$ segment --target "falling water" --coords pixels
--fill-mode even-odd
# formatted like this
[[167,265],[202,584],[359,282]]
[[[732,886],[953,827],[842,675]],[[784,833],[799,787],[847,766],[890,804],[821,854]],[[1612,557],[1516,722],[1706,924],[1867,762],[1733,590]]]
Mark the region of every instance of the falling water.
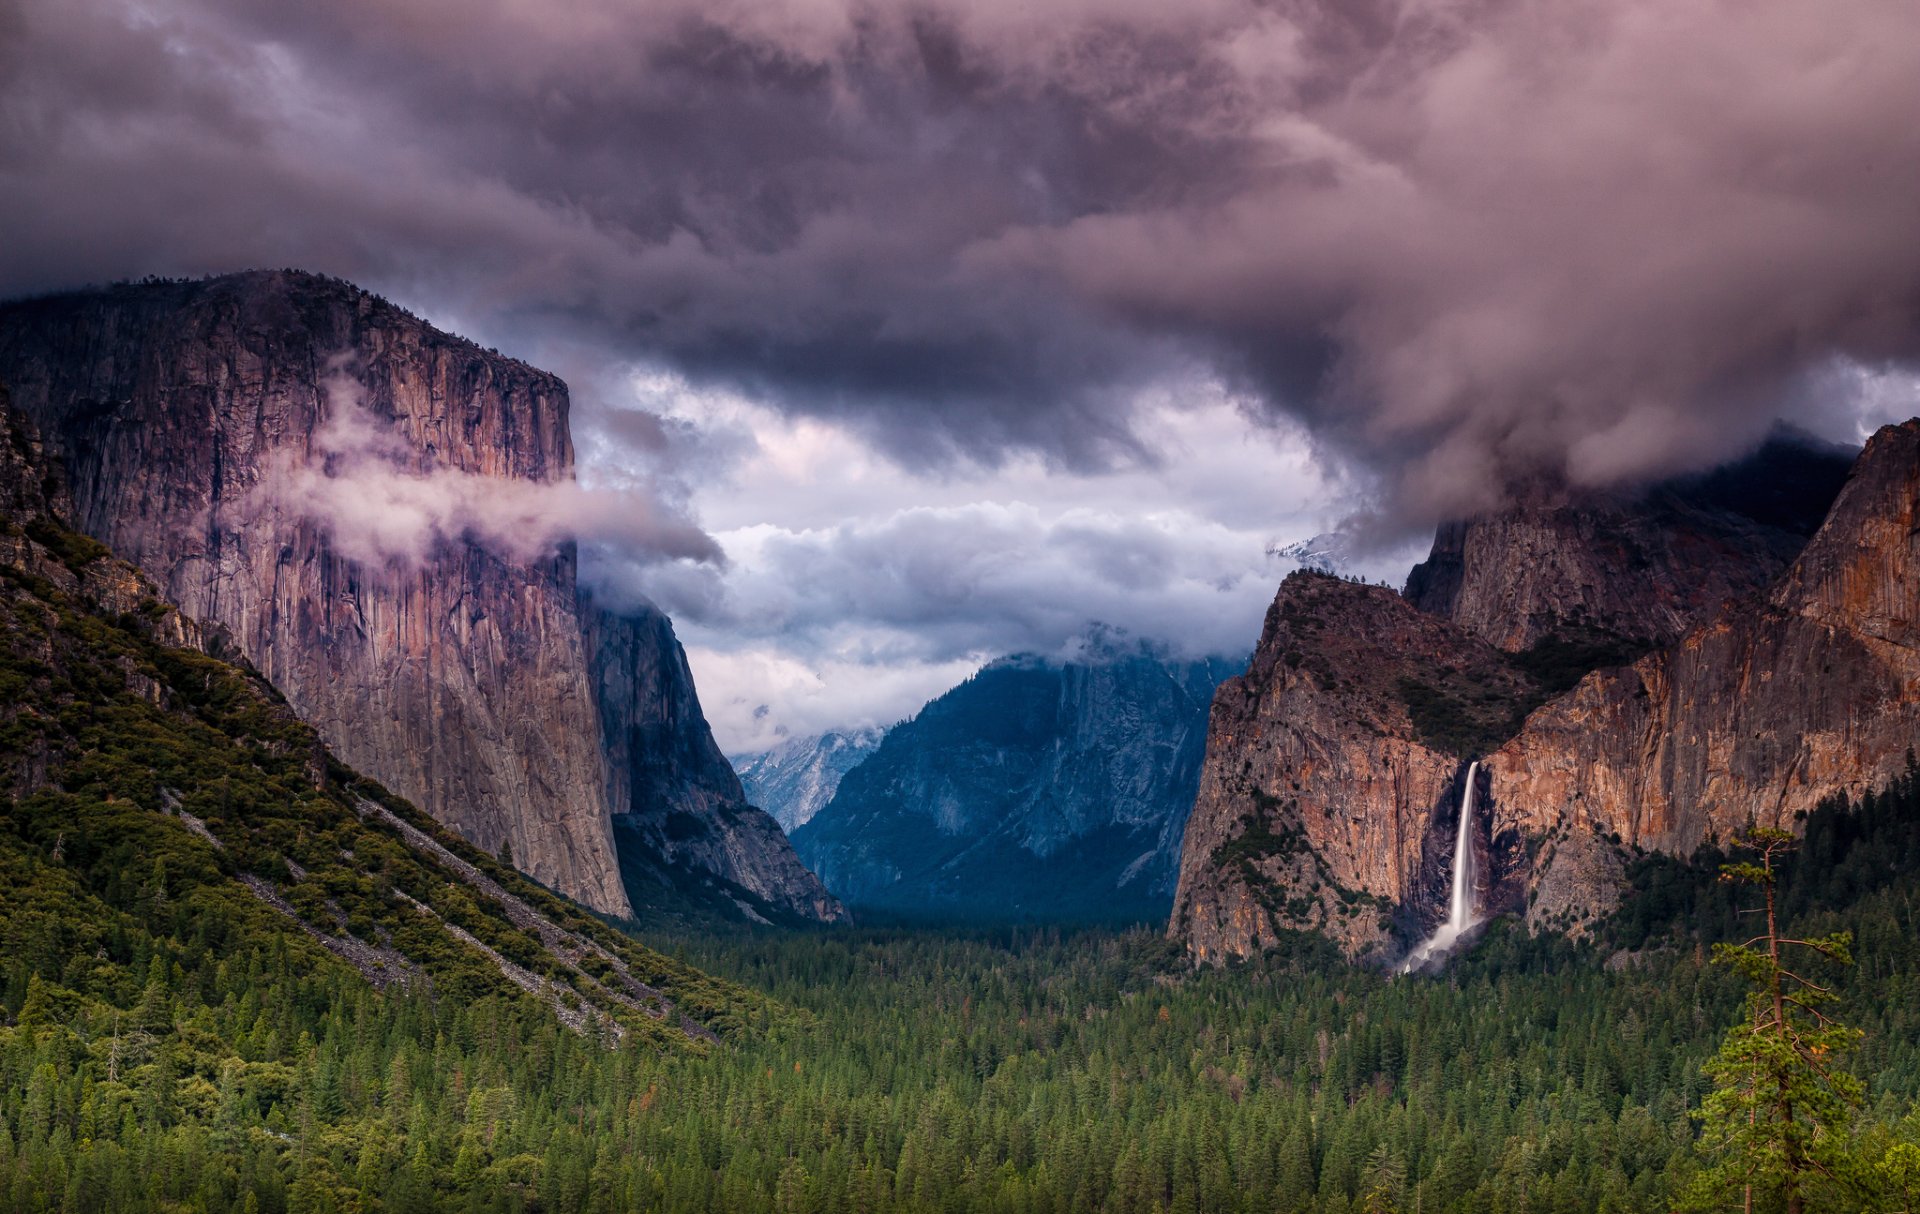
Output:
[[1474,901],[1474,866],[1471,831],[1473,806],[1478,762],[1474,761],[1469,767],[1461,809],[1451,876],[1451,888],[1448,919],[1410,954],[1401,967],[1401,972],[1410,972],[1451,951],[1461,936],[1476,924]]

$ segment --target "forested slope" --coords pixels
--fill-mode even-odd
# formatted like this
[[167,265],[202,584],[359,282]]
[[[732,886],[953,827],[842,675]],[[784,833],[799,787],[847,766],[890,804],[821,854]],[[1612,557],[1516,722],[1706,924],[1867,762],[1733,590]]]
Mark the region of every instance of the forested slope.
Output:
[[[175,613],[137,572],[60,521],[61,487],[0,395],[0,1174],[0,1209],[141,1209],[181,1200],[193,1209],[278,1209],[304,1183],[307,1209],[330,1187],[446,1179],[469,1095],[503,1088],[511,1068],[562,1091],[581,1056],[706,1052],[715,1039],[783,1016],[765,1001],[643,947],[475,849],[336,761],[266,682],[227,659],[224,638]],[[466,1164],[504,1192],[514,1165],[493,1144]],[[390,1155],[382,1172],[360,1147],[377,1141]]]

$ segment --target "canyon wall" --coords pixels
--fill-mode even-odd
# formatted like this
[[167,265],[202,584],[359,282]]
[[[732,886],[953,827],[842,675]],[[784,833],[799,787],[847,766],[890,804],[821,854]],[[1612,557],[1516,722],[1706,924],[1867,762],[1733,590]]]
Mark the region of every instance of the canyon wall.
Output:
[[1867,445],[1822,527],[1761,602],[1696,626],[1676,643],[1623,668],[1599,671],[1528,719],[1525,729],[1489,758],[1494,830],[1574,842],[1550,848],[1532,882],[1551,881],[1548,891],[1532,896],[1532,921],[1574,927],[1612,905],[1605,892],[1555,873],[1595,850],[1594,838],[1685,856],[1709,839],[1724,842],[1748,824],[1793,829],[1798,818],[1835,793],[1857,797],[1905,770],[1920,732],[1920,582],[1920,421],[1882,429]]
[[1416,607],[1451,620],[1501,648],[1519,652],[1543,641],[1611,638],[1640,649],[1674,640],[1699,618],[1765,591],[1791,561],[1820,523],[1851,466],[1853,455],[1808,439],[1774,438],[1750,457],[1710,474],[1680,479],[1637,491],[1576,492],[1564,486],[1536,482],[1516,487],[1506,509],[1439,527],[1431,556],[1411,571],[1404,594]]
[[1534,685],[1500,650],[1445,620],[1419,611],[1393,590],[1304,570],[1287,577],[1266,617],[1261,639],[1247,672],[1222,684],[1212,703],[1206,761],[1185,836],[1170,930],[1202,961],[1254,954],[1277,942],[1279,930],[1313,930],[1329,935],[1356,957],[1389,952],[1396,918],[1409,906],[1423,934],[1445,913],[1448,868],[1471,737],[1508,733],[1514,704],[1527,699]]

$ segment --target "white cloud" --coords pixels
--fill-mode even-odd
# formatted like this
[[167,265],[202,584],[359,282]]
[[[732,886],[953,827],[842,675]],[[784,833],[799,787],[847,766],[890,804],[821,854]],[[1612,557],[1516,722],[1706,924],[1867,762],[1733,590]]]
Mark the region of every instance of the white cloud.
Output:
[[967,678],[984,664],[985,656],[941,662],[902,661],[888,664],[813,655],[804,660],[775,643],[723,649],[690,643],[686,652],[694,670],[704,712],[723,749],[731,755],[771,748],[787,737],[816,735],[833,729],[889,726],[916,713],[925,703]]
[[[1015,651],[1062,652],[1096,620],[1197,655],[1250,652],[1276,586],[1294,564],[1269,550],[1336,526],[1360,499],[1356,486],[1328,471],[1301,433],[1259,421],[1219,383],[1199,379],[1182,392],[1162,388],[1137,403],[1138,429],[1151,456],[1101,475],[1064,471],[1033,455],[930,472],[908,470],[881,454],[851,427],[813,417],[784,415],[736,392],[700,390],[672,375],[643,371],[632,378],[632,404],[669,436],[658,456],[637,454],[593,427],[581,441],[590,479],[654,458],[699,470],[686,486],[688,505],[727,551],[725,570],[676,565],[626,570],[598,562],[595,573],[645,594],[671,612],[688,648],[704,707],[724,748],[739,753],[830,728],[891,724],[996,656]],[[1418,553],[1401,543],[1362,559],[1356,572],[1397,581]]]
[[272,461],[238,508],[245,511],[277,510],[318,523],[339,555],[370,565],[420,564],[447,543],[468,539],[519,563],[544,558],[567,540],[617,547],[628,563],[639,565],[668,560],[719,561],[721,552],[710,536],[664,507],[641,487],[592,488],[570,480],[543,482],[486,475],[424,462],[415,447],[364,405],[360,386],[342,369],[326,379],[327,413],[307,454],[283,453]]

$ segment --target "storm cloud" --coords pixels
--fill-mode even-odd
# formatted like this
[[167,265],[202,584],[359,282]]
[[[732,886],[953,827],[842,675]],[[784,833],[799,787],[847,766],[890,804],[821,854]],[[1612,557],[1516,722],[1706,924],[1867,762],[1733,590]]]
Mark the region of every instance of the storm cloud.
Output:
[[83,280],[293,263],[354,278],[532,343],[559,336],[854,428],[913,468],[1032,454],[1082,473],[1161,459],[1138,425],[1141,395],[1209,377],[1238,384],[1253,414],[1303,419],[1325,455],[1379,471],[1389,513],[1417,521],[1487,504],[1513,476],[1544,472],[1594,484],[1653,476],[1737,453],[1782,415],[1814,426],[1855,406],[1826,389],[1907,365],[1920,346],[1920,9],[1883,0],[1565,0],[1363,0],[1359,3],[940,0],[530,5],[521,3],[18,0],[0,14],[0,291],[40,290]]

